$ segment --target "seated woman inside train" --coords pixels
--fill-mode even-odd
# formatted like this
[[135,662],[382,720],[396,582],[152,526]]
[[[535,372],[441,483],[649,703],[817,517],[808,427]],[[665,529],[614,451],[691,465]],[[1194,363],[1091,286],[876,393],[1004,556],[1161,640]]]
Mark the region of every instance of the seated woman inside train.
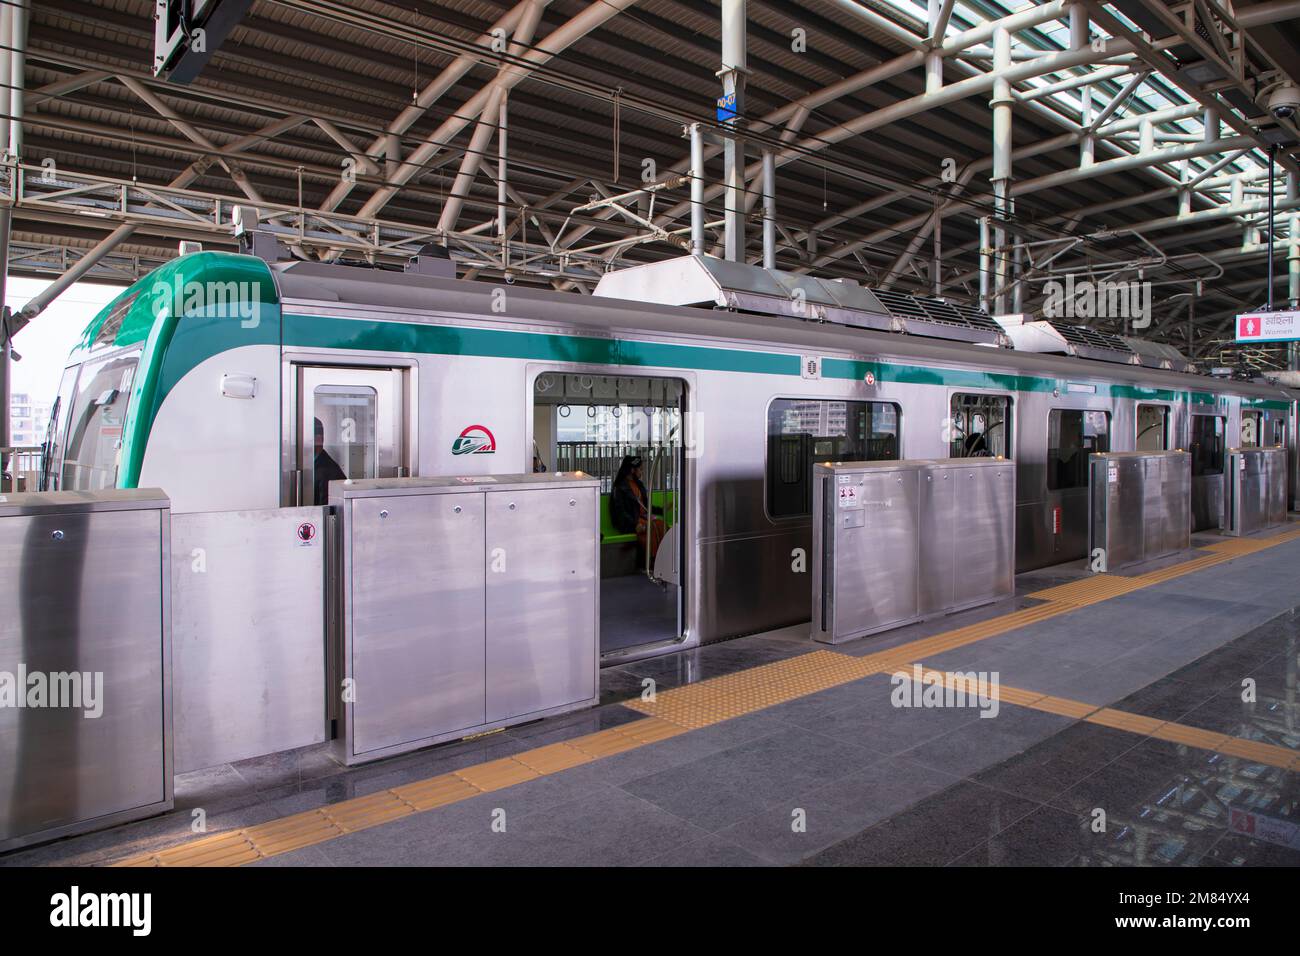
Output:
[[347,477],[340,466],[324,448],[324,425],[317,417],[314,421],[314,451],[315,455],[313,464],[314,480],[314,504],[323,505],[328,503],[328,483],[333,480],[345,480]]
[[623,459],[612,486],[609,508],[611,522],[620,533],[636,533],[639,549],[648,549],[651,567],[665,532],[665,525],[661,516],[662,508],[652,506],[650,498],[641,479],[642,459],[638,456],[627,456]]

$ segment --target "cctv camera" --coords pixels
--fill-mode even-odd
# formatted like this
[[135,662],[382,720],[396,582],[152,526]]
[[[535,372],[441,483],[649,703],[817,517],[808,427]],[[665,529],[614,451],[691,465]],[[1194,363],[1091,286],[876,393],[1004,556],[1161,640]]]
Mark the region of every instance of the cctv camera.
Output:
[[1285,120],[1293,118],[1300,109],[1300,87],[1288,83],[1278,87],[1269,96],[1267,107],[1271,115],[1278,120]]

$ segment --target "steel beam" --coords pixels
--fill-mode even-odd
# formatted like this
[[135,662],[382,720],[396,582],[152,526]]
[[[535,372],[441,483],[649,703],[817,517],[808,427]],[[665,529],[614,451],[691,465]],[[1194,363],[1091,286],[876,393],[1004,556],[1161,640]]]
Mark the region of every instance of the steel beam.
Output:
[[634,5],[638,0],[602,0],[587,6],[579,13],[535,44],[521,57],[522,65],[510,65],[504,75],[475,94],[409,154],[395,176],[373,194],[360,209],[358,215],[364,218],[373,217],[458,133],[478,118],[491,99],[493,90],[499,88],[505,93],[527,77],[533,68],[543,65],[567,48],[624,10]]
[[[388,153],[392,137],[401,137],[450,89],[486,58],[500,31],[510,34],[525,11],[535,2],[545,6],[551,0],[522,0],[493,23],[475,42],[485,51],[481,54],[466,52],[457,57],[417,93],[412,103],[406,107],[366,149],[366,154],[373,159],[382,158]],[[345,200],[355,186],[355,182],[339,182],[320,206],[321,211],[333,211]],[[388,172],[390,177],[397,173],[395,168]]]

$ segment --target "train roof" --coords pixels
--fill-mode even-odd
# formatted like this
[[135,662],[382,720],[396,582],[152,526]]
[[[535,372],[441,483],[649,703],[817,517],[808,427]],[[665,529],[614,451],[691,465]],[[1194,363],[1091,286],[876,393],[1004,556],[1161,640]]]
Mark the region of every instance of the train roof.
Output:
[[[437,310],[511,324],[532,321],[587,327],[599,335],[662,334],[807,350],[818,349],[893,360],[972,365],[1006,373],[1033,374],[1066,379],[1093,378],[1179,390],[1197,390],[1278,399],[1283,391],[1274,385],[1225,380],[1188,373],[931,338],[793,317],[759,314],[723,309],[665,305],[618,298],[588,296],[528,287],[299,261],[272,265],[283,299],[415,312],[430,312],[430,296],[437,295]],[[492,291],[508,287],[510,304],[504,316],[493,312]]]
[[[964,365],[992,371],[1070,379],[1091,378],[1134,385],[1288,400],[1292,397],[1280,386],[1219,379],[1190,373],[933,338],[796,317],[588,296],[523,286],[308,261],[267,263],[257,257],[221,252],[202,252],[180,257],[137,281],[94,317],[85,330],[79,350],[126,346],[145,340],[165,309],[160,303],[192,283],[248,283],[264,306],[279,303],[295,312],[313,304],[398,312],[411,321],[433,312],[456,314],[511,327],[539,323],[583,327],[598,337],[633,337],[638,334],[680,336],[786,348],[796,351],[822,350],[903,363]],[[494,308],[494,291],[508,288],[508,308],[503,315]]]

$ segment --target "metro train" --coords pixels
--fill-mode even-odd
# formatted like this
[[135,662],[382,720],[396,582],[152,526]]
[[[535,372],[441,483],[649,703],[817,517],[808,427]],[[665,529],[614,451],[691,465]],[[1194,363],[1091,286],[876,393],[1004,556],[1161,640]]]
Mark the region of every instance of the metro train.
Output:
[[[843,297],[849,286],[689,257],[679,268],[710,271],[723,285],[712,308],[615,297],[650,288],[646,297],[682,298],[673,273],[640,266],[594,296],[408,272],[202,251],[182,256],[133,284],[91,321],[63,376],[44,452],[44,489],[162,487],[176,512],[270,509],[322,502],[316,471],[322,450],[349,478],[492,474],[581,469],[607,479],[626,453],[647,456],[646,480],[669,528],[653,562],[602,517],[602,655],[610,663],[797,624],[808,617],[812,464],[825,461],[1000,455],[1017,462],[1016,563],[1019,572],[1085,557],[1087,532],[1087,456],[1093,452],[1187,447],[1193,458],[1193,514],[1197,528],[1216,527],[1222,505],[1225,450],[1241,444],[1284,444],[1296,451],[1296,396],[1277,387],[1204,377],[1164,368],[1017,349],[986,315],[928,299],[857,291],[858,301],[877,304],[839,314],[817,296]],[[790,308],[755,311],[763,295],[734,294],[738,285],[759,293],[774,282],[814,292],[789,296]]]

